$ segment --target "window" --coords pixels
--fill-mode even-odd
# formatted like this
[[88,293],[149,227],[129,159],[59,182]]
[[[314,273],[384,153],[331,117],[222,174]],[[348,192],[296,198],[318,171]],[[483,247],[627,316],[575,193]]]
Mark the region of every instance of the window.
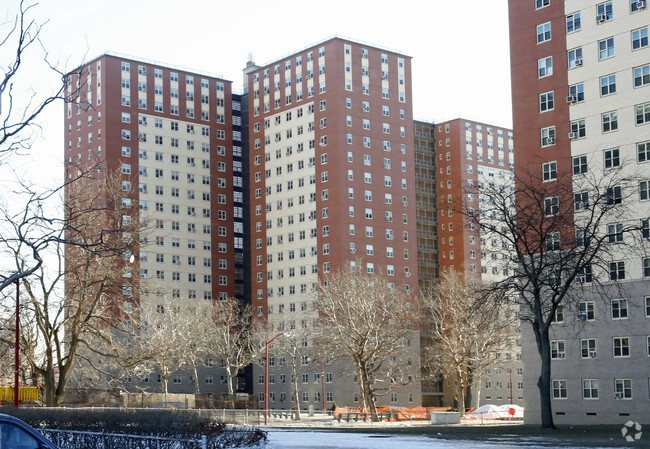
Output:
[[545,163],[542,164],[543,178],[544,181],[552,181],[557,179],[557,164],[554,160],[553,162],[549,162]]
[[536,0],[536,9],[540,9],[549,5],[550,4],[550,0]]
[[581,320],[591,321],[595,319],[595,306],[593,301],[579,301],[579,310],[578,319]]
[[625,319],[628,318],[628,303],[626,299],[612,299],[611,302],[611,318],[615,320]]
[[628,337],[613,337],[613,353],[614,357],[630,357],[629,339]]
[[634,81],[634,87],[639,87],[644,86],[650,83],[650,64],[642,66],[633,69]]
[[607,188],[606,193],[606,201],[608,205],[613,205],[622,203],[622,188],[619,186],[615,186]]
[[[583,284],[588,284],[592,282],[593,282],[594,278],[593,274],[591,270],[591,265],[584,265],[578,269],[578,281],[579,281]],[[589,238],[582,237],[583,241],[587,241],[588,239]]]
[[616,93],[616,75],[609,75],[600,78],[601,95],[604,96]]
[[575,139],[585,137],[586,133],[585,120],[581,118],[581,120],[572,121],[570,125],[571,132],[569,134],[569,139]]
[[596,339],[590,338],[580,340],[581,348],[581,358],[596,358]]
[[585,98],[584,95],[584,84],[582,83],[569,86],[569,96],[567,99],[568,102],[573,103],[579,102],[583,102]]
[[631,383],[631,379],[615,379],[615,397],[618,399],[632,399]]
[[649,46],[648,45],[648,28],[647,27],[632,31],[632,45],[633,49],[637,49]]
[[567,380],[554,380],[552,381],[553,399],[567,399]]
[[625,280],[625,261],[618,261],[616,262],[609,262],[609,270],[610,280],[616,281],[617,280]]
[[583,62],[582,53],[582,48],[576,48],[568,51],[568,68],[571,69],[577,67],[582,66],[582,60]]
[[545,245],[546,243],[546,250],[549,251],[558,250],[561,248],[560,233],[558,232],[554,232],[547,235],[546,238]]
[[608,241],[610,243],[618,243],[623,242],[623,224],[619,223],[607,225],[607,229]]
[[650,122],[650,103],[635,106],[636,123],[637,125],[644,124]]
[[546,22],[546,23],[538,25],[537,26],[537,44],[542,43],[550,40],[551,38],[551,24],[550,22]]
[[615,38],[611,37],[606,39],[605,39],[598,42],[599,52],[599,60],[606,59],[615,56],[614,39]]
[[639,182],[639,198],[641,201],[645,201],[650,199],[650,181],[646,180]]
[[556,141],[556,133],[555,126],[549,126],[551,127],[542,128],[540,133],[541,141],[541,146],[544,147],[554,145]]
[[578,12],[566,16],[566,29],[567,33],[570,33],[581,30],[581,20],[580,13]]
[[540,112],[543,112],[554,109],[554,92],[553,91],[549,92],[543,93],[539,95],[539,104]]
[[613,17],[612,1],[609,1],[604,3],[597,5],[597,21],[598,23],[611,20]]
[[637,143],[637,162],[642,163],[650,161],[650,141],[645,142]]
[[587,156],[578,156],[572,158],[573,173],[574,175],[583,174],[587,173]]
[[580,192],[574,194],[574,211],[577,212],[589,209],[589,192]]
[[599,395],[598,394],[598,379],[583,379],[582,381],[583,395],[583,399],[598,399]]
[[614,131],[618,129],[618,125],[617,112],[608,112],[602,114],[602,131],[607,132]]
[[545,216],[554,216],[559,214],[559,198],[557,197],[549,197],[544,199],[544,206]]
[[538,60],[538,78],[542,78],[547,76],[551,76],[553,73],[553,67],[552,56],[542,58]]
[[565,340],[550,340],[551,352],[551,359],[562,359],[566,358],[565,344]]
[[[604,150],[604,168],[606,169],[615,168],[620,166],[620,153],[619,149]],[[603,116],[604,118],[604,113]]]

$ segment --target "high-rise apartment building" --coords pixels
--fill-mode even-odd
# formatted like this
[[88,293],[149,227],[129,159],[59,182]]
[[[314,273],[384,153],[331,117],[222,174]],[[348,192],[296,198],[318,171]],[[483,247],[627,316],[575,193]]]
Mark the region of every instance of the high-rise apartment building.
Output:
[[[649,234],[650,199],[647,163],[650,146],[648,127],[650,115],[650,53],[648,38],[649,13],[646,0],[585,1],[581,0],[510,0],[509,4],[514,128],[518,141],[517,171],[536,174],[539,185],[548,182],[565,183],[575,191],[573,220],[577,223],[590,207],[583,193],[577,190],[583,179],[606,179],[616,173],[639,181],[625,193],[613,186],[610,197],[612,206],[624,202],[616,222],[601,223],[603,234],[622,225],[641,228],[633,234],[612,234],[612,240],[638,238],[640,252],[611,250],[612,261],[581,277],[585,296],[576,304],[565,304],[551,329],[551,386],[553,417],[560,424],[591,424],[624,422],[629,419],[644,422],[650,420],[648,404],[650,377],[644,368],[650,355],[648,278],[650,274],[650,259],[643,255]],[[536,385],[540,362],[533,336],[527,325],[523,325],[523,351],[527,386]],[[532,423],[540,421],[539,395],[532,391],[526,397],[526,420]],[[597,292],[588,288],[595,276],[604,288]]]
[[[158,297],[181,298],[200,301],[236,296],[244,298],[244,193],[241,102],[238,96],[232,93],[231,82],[213,76],[106,53],[67,76],[67,94],[78,93],[76,103],[67,103],[65,114],[66,142],[65,149],[66,179],[72,179],[80,172],[91,170],[92,179],[85,178],[66,186],[66,199],[75,192],[88,192],[93,206],[99,209],[106,203],[106,190],[110,177],[117,176],[121,194],[121,220],[126,223],[146,217],[154,228],[139,235],[138,250],[125,266],[121,303],[125,310],[136,310],[141,305],[155,306]],[[197,380],[187,373],[175,375],[169,386],[169,392],[195,392],[194,382],[200,382],[202,392],[221,392],[224,388],[217,379],[216,368],[205,366]],[[149,373],[150,387],[153,391],[160,388],[155,373]],[[75,248],[67,248],[67,255],[73,255]]]
[[[250,222],[252,303],[255,313],[271,330],[280,332],[305,330],[314,325],[318,317],[313,292],[322,275],[354,263],[357,270],[384,275],[415,295],[418,290],[418,261],[414,167],[414,148],[410,58],[394,52],[337,38],[333,38],[269,64],[258,66],[251,63],[246,67],[249,119]],[[301,406],[331,407],[333,403],[354,405],[358,399],[356,386],[350,378],[306,359],[301,366]],[[419,386],[396,391],[380,401],[386,405],[418,405],[420,401]],[[292,407],[272,401],[291,395],[290,384],[277,382],[270,386],[269,407]],[[263,406],[263,376],[259,375],[259,382],[255,389]],[[413,363],[417,363],[419,339],[415,331]],[[287,375],[278,367],[277,376]],[[305,337],[304,345],[311,345],[309,338]],[[325,390],[320,384],[325,379]]]
[[[489,189],[514,189],[514,138],[512,130],[488,124],[461,119],[456,119],[436,124],[435,145],[438,228],[438,251],[440,272],[459,271],[485,284],[504,278],[509,273],[503,273],[503,250],[500,245],[480,228],[470,217],[476,215],[481,225],[492,223],[498,227],[501,218],[483,212],[486,199],[483,194]],[[472,395],[480,395],[480,404],[523,404],[523,371],[520,348],[514,343],[511,348],[498,355],[497,361],[482,373],[475,373]],[[451,405],[453,389],[442,384],[444,405]]]

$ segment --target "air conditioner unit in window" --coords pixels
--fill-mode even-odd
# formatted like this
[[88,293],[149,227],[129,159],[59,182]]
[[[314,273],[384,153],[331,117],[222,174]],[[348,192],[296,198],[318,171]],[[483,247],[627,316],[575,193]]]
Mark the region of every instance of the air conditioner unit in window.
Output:
[[558,353],[558,358],[563,359],[567,358],[566,357],[566,353]]
[[577,66],[581,66],[583,65],[583,61],[582,58],[579,58],[575,59],[575,65]]
[[600,23],[605,22],[606,18],[606,15],[604,14],[598,14],[596,18],[597,23]]
[[355,248],[351,248],[353,249],[350,249],[350,253],[354,254],[356,253],[356,249]]
[[645,9],[647,4],[646,0],[638,0],[637,3],[637,9]]
[[406,272],[405,275],[406,277],[410,277],[411,276],[411,272]]
[[554,137],[548,137],[546,140],[546,144],[548,145],[552,145],[556,143],[556,141]]
[[576,103],[578,99],[576,95],[569,95],[566,99],[567,103],[572,104],[572,103]]
[[578,314],[577,319],[583,321],[584,321],[588,319],[588,317],[586,313],[580,313],[582,314]]
[[568,138],[572,140],[578,138],[578,133],[576,132],[571,132],[569,133],[568,134]]
[[596,358],[597,354],[598,353],[594,351],[590,351],[592,352],[589,352],[589,357],[592,358]]
[[624,398],[624,393],[622,392],[615,392],[615,398],[619,399]]

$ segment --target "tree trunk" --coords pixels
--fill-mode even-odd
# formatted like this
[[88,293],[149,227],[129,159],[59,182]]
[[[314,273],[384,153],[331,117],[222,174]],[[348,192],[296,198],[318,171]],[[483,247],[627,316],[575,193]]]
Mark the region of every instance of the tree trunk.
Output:
[[373,421],[378,421],[376,406],[374,399],[374,392],[372,391],[371,384],[368,372],[366,367],[363,365],[358,368],[359,375],[359,379],[358,379],[361,390],[362,388],[363,400],[363,404],[364,412],[366,408],[367,408]]
[[193,368],[194,373],[195,383],[195,394],[199,394],[200,392],[200,384],[198,376],[198,370],[195,364]]
[[291,359],[293,360],[292,369],[292,385],[294,401],[294,405],[295,409],[294,418],[296,420],[301,420],[300,409],[300,402],[298,386],[298,382],[296,362],[296,358],[295,356]]
[[47,407],[56,407],[56,384],[54,374],[52,370],[48,370],[44,376],[44,401]]
[[476,387],[476,395],[474,399],[474,409],[478,409],[480,406],[481,385],[482,381],[482,377],[480,373],[480,371],[475,381]]
[[233,373],[231,367],[228,366],[226,369],[227,375],[227,381],[228,395],[231,409],[235,409],[235,390],[234,385],[235,379],[237,375],[237,372]]
[[540,400],[542,428],[548,428],[555,429],[552,411],[551,390],[551,360],[550,343],[548,327],[535,321],[533,324],[533,330],[535,335],[539,353],[541,360],[541,364],[540,375],[537,384],[540,396]]

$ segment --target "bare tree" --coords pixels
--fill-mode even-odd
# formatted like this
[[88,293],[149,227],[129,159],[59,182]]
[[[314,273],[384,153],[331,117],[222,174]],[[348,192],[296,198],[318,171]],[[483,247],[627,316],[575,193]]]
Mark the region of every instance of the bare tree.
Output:
[[[0,25],[0,47],[8,58],[2,62],[3,72],[0,78],[0,163],[10,155],[30,148],[38,127],[37,120],[39,116],[48,106],[57,101],[66,99],[64,95],[65,86],[64,73],[58,70],[48,59],[48,53],[41,41],[40,36],[43,25],[32,17],[37,4],[20,1],[13,21]],[[43,60],[45,71],[39,73],[41,77],[48,73],[57,78],[58,82],[53,90],[46,92],[37,92],[30,86],[29,69],[26,65],[26,60],[33,61]]]
[[[65,94],[65,73],[50,62],[48,53],[40,39],[43,24],[33,17],[38,4],[21,1],[17,3],[14,19],[0,24],[0,48],[2,52],[2,72],[0,76],[0,166],[8,162],[10,157],[26,153],[38,137],[39,126],[38,120],[44,110],[57,101],[71,102],[77,99],[77,91]],[[0,252],[4,252],[4,247],[14,247],[20,242],[25,262],[19,271],[9,269],[0,273],[0,291],[35,272],[43,263],[42,252],[53,242],[60,241],[60,218],[46,214],[45,204],[58,194],[59,189],[37,190],[20,183],[17,193],[7,182],[5,174],[3,188],[7,194],[7,203],[0,214]],[[30,73],[39,73],[39,90],[34,90]],[[48,88],[48,75],[52,75],[54,88]],[[81,108],[87,106],[80,103]]]
[[551,353],[549,332],[560,306],[576,305],[586,290],[615,285],[621,276],[616,259],[624,259],[639,228],[639,222],[626,221],[628,200],[637,190],[637,178],[623,167],[598,174],[583,174],[568,180],[553,180],[542,183],[536,173],[518,172],[513,189],[495,187],[489,179],[481,181],[482,186],[472,193],[479,195],[478,211],[468,206],[463,209],[467,222],[481,231],[481,237],[496,255],[495,269],[504,274],[501,278],[483,286],[483,294],[486,298],[493,296],[499,300],[505,296],[514,299],[519,307],[520,319],[531,326],[541,361],[541,369],[537,384],[540,393],[542,427],[554,428],[551,404]]
[[[417,305],[414,299],[401,288],[390,286],[387,278],[381,275],[356,271],[351,265],[341,270],[325,275],[318,291],[318,309],[323,322],[318,336],[319,349],[327,360],[343,359],[352,363],[358,382],[360,404],[376,416],[375,398],[408,384],[414,380],[417,367],[408,361],[417,313]],[[362,266],[360,260],[355,266]]]
[[460,412],[464,413],[466,405],[466,393],[482,370],[495,362],[499,353],[511,349],[516,333],[514,308],[503,299],[498,303],[483,301],[476,287],[463,272],[451,271],[442,274],[440,283],[432,288],[420,292],[420,307],[423,326],[429,330],[433,338],[431,347],[424,348],[423,361],[431,373],[442,373],[446,377],[455,380],[456,395]]
[[206,326],[202,333],[204,344],[209,354],[221,361],[226,371],[228,394],[233,400],[236,392],[235,380],[242,369],[249,365],[259,356],[260,350],[253,337],[252,315],[251,306],[234,297],[229,297],[224,300],[214,302],[213,307],[209,315],[211,319],[205,322]]
[[185,370],[192,369],[202,349],[196,342],[200,341],[201,335],[208,327],[208,321],[212,319],[210,303],[199,303],[187,299],[175,298],[161,292],[154,297],[142,298],[137,323],[132,334],[128,335],[116,334],[114,349],[126,371],[139,375],[151,372],[159,372],[162,392],[168,393],[168,385],[174,376]]
[[[45,396],[44,402],[49,406],[59,406],[63,397],[68,378],[77,358],[100,351],[102,341],[106,339],[105,333],[122,322],[120,315],[122,304],[115,301],[131,290],[131,264],[126,261],[133,247],[132,235],[137,235],[140,223],[123,224],[119,218],[121,211],[121,193],[116,177],[108,177],[102,205],[90,204],[85,196],[72,193],[67,199],[63,219],[48,219],[38,214],[45,206],[39,203],[28,223],[15,223],[15,228],[28,230],[15,239],[4,238],[5,250],[14,260],[16,273],[29,273],[33,275],[21,279],[24,295],[27,299],[22,311],[21,349],[34,374],[42,380]],[[38,247],[39,258],[47,258],[47,263],[38,265],[35,270],[27,267],[33,260],[22,250],[33,243]],[[65,242],[69,246],[65,251]]]
[[[289,325],[285,327],[290,329],[284,338],[278,338],[273,343],[273,350],[274,354],[279,355],[287,362],[281,365],[288,365],[291,373],[291,392],[293,400],[293,415],[295,420],[301,420],[300,390],[299,383],[301,379],[301,373],[298,369],[306,363],[317,363],[317,356],[321,356],[318,346],[309,346],[310,338],[314,336],[313,329],[308,327],[308,321],[303,314],[298,314],[294,312],[286,315],[286,320]],[[326,381],[321,378],[321,382]]]

